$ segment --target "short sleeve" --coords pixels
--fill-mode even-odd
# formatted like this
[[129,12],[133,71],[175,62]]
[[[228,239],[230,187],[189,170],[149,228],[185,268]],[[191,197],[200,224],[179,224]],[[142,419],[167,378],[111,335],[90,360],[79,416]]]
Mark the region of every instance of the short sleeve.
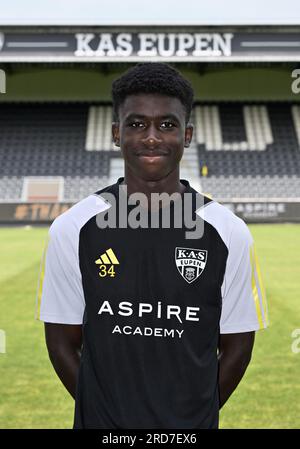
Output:
[[79,262],[78,249],[78,236],[72,226],[64,227],[62,219],[51,226],[49,232],[47,245],[45,249],[44,260],[41,265],[40,278],[38,290],[37,307],[37,318],[45,322],[67,324],[82,324],[84,310],[85,306]]
[[265,293],[262,282],[262,278],[251,233],[245,223],[239,219],[235,224],[232,231],[228,249],[228,254],[225,272],[222,287],[222,309],[220,323],[220,334],[254,331],[268,327],[268,318],[267,303]]

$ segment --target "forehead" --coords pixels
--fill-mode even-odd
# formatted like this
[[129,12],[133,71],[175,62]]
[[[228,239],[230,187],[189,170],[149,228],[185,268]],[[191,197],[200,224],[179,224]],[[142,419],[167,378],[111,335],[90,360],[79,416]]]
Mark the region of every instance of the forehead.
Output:
[[130,115],[142,115],[146,117],[151,117],[166,116],[169,114],[175,115],[180,121],[185,119],[185,109],[181,101],[177,98],[164,95],[156,94],[137,94],[127,96],[125,100],[121,105],[119,109],[119,116],[120,120],[125,119]]

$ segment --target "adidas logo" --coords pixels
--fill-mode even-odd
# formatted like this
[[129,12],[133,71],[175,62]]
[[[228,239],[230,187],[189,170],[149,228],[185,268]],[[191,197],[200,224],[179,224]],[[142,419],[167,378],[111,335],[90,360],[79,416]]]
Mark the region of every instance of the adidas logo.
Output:
[[[111,248],[107,250],[95,261],[95,264],[99,265],[99,276],[102,277],[110,276],[111,277],[115,277],[115,272],[114,267],[115,265],[119,265],[119,262],[113,250]],[[110,268],[107,267],[110,266]]]

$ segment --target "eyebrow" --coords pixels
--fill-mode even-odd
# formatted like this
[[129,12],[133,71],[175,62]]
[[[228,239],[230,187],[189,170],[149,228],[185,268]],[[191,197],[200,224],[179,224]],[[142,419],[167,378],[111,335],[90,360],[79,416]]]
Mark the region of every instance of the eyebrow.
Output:
[[[135,119],[149,119],[149,116],[144,116],[146,115],[140,114],[131,113],[126,117],[125,117],[124,121],[127,121]],[[175,115],[171,113],[169,114],[165,114],[161,116],[156,116],[155,119],[159,118],[160,119],[171,119],[175,121],[180,122],[180,119]]]

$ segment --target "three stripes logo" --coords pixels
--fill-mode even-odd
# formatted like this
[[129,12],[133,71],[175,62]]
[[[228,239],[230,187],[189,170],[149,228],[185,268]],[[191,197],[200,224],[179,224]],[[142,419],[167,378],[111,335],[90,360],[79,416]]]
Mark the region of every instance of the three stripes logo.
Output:
[[99,265],[99,276],[102,277],[110,276],[111,277],[115,277],[115,265],[119,265],[119,262],[113,250],[111,248],[107,250],[95,261],[95,264]]

